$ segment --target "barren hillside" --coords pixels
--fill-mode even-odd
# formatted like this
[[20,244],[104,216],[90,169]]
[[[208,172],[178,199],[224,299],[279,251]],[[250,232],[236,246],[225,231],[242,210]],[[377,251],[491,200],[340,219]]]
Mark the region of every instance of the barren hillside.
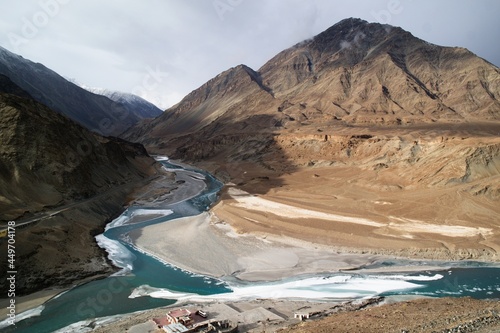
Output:
[[[0,87],[5,92],[0,92],[0,215],[1,229],[6,228],[7,221],[16,219],[16,267],[19,275],[16,283],[18,295],[34,292],[47,287],[66,286],[86,278],[114,271],[107,263],[102,249],[97,246],[94,236],[100,232],[107,221],[122,210],[127,196],[133,188],[155,173],[154,161],[140,144],[131,144],[117,138],[105,138],[92,133],[34,100],[5,76],[0,76]],[[25,229],[21,224],[36,216],[41,217]],[[0,243],[3,253],[7,253],[7,237],[2,237]],[[7,255],[0,262],[3,272],[7,272]],[[6,286],[4,278],[0,287],[3,291]]]

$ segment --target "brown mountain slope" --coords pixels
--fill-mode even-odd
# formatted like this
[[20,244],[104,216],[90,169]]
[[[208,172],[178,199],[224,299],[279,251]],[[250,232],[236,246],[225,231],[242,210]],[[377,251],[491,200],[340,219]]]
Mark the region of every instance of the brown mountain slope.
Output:
[[401,29],[377,24],[369,24],[360,20],[350,19],[343,21],[320,34],[312,40],[283,51],[268,62],[259,70],[265,84],[271,88],[277,97],[297,106],[301,104],[307,106],[299,112],[306,114],[311,122],[313,117],[322,122],[334,116],[348,124],[396,124],[455,121],[500,120],[500,106],[499,102],[500,76],[497,68],[464,49],[442,47],[424,42]]
[[[106,221],[120,212],[128,194],[150,176],[155,174],[154,161],[141,145],[128,143],[119,139],[102,137],[94,134],[32,99],[15,96],[27,96],[22,90],[3,76],[0,81],[1,90],[17,94],[0,93],[0,229],[6,228],[7,221],[17,219],[15,238],[16,243],[17,295],[29,293],[47,287],[66,286],[85,278],[113,271],[104,258],[105,254],[96,244],[94,237],[103,227]],[[45,212],[49,212],[35,223],[23,226],[22,223]],[[0,240],[1,253],[7,253],[7,239],[4,234]],[[6,255],[0,262],[3,272],[8,272]],[[7,285],[2,281],[0,288],[6,291]]]
[[[348,18],[315,37],[282,52],[266,63],[257,73],[241,65],[221,74],[187,96],[178,104],[153,121],[126,133],[126,137],[143,143],[152,151],[198,163],[242,190],[266,200],[260,207],[253,206],[229,189],[214,212],[242,232],[274,233],[372,253],[387,253],[434,258],[498,258],[500,234],[499,224],[500,208],[500,70],[465,49],[441,47],[427,43],[398,28]],[[290,206],[376,221],[379,225],[374,228],[352,223],[299,218],[264,208],[272,206],[268,200]]]
[[[147,175],[139,169],[135,158],[147,160],[147,152],[139,145],[133,145],[120,140],[96,136],[62,116],[56,114],[37,102],[2,93],[0,97],[1,124],[0,137],[0,180],[1,184],[0,219],[5,220],[16,218],[25,213],[33,213],[47,206],[52,206],[86,198],[107,190],[111,187],[133,180],[141,179]],[[150,159],[149,164],[153,163]]]
[[123,137],[131,140],[140,141],[150,138],[155,142],[163,141],[168,138],[194,133],[211,124],[233,122],[238,118],[242,120],[259,113],[258,109],[265,111],[268,103],[275,103],[272,95],[267,88],[262,85],[260,75],[245,65],[241,65],[223,72],[186,96],[182,102],[171,108],[168,112],[153,120],[143,122],[132,131],[127,132]]
[[427,298],[398,303],[386,304],[381,306],[369,308],[353,312],[338,312],[318,321],[303,322],[286,329],[278,330],[279,333],[339,333],[362,332],[384,333],[395,332],[413,332],[417,333],[438,332],[468,332],[491,333],[498,332],[500,328],[499,303],[494,301],[485,301],[468,298]]

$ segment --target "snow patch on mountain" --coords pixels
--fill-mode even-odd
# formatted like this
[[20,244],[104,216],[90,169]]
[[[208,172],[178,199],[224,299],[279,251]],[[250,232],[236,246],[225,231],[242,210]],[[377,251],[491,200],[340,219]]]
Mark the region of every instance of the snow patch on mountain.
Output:
[[153,118],[160,115],[164,112],[154,104],[150,102],[139,96],[129,93],[111,90],[103,88],[84,86],[86,85],[79,84],[82,88],[92,93],[99,95],[105,96],[114,101],[122,104],[127,107],[127,106],[134,110],[134,112],[138,112],[144,117],[149,118]]

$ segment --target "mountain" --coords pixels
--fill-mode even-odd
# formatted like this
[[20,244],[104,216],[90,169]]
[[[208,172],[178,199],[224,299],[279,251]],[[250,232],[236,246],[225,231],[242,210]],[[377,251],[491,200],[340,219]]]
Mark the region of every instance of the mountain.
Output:
[[99,88],[83,87],[85,89],[95,94],[100,95],[107,97],[113,101],[121,104],[128,112],[136,114],[139,118],[154,118],[162,114],[163,110],[160,109],[153,104],[142,98],[136,95],[129,93],[115,91],[111,91],[106,89]]
[[[243,206],[230,192],[223,195],[220,203],[214,210],[218,218],[227,220],[239,230],[277,233],[311,241],[355,248],[364,253],[386,253],[437,258],[498,258],[500,234],[497,217],[500,213],[500,69],[464,48],[433,45],[400,28],[351,18],[342,21],[316,36],[280,52],[256,71],[244,65],[237,66],[220,74],[189,94],[180,102],[155,119],[140,122],[121,137],[144,144],[148,150],[191,162],[209,170],[238,189],[274,201],[300,207],[367,219],[374,219],[398,227],[374,230],[330,221],[328,225],[308,220],[300,228],[297,220]],[[469,239],[440,232],[442,225],[481,229],[480,235]],[[422,225],[429,226],[424,233],[415,231]],[[481,234],[485,230],[492,230],[491,234]]]
[[134,140],[138,140],[153,145],[167,138],[196,133],[208,125],[231,123],[247,118],[251,118],[268,111],[270,105],[277,104],[272,93],[262,85],[259,73],[244,65],[239,65],[220,74],[186,96],[181,102],[167,110],[164,114],[151,121],[145,121],[124,134],[124,137]]
[[0,92],[8,94],[14,95],[25,98],[32,99],[32,97],[25,91],[11,81],[10,78],[4,75],[0,74]]
[[92,93],[70,82],[41,64],[30,61],[5,49],[0,46],[0,73],[8,77],[17,85],[28,93],[37,101],[66,116],[92,131],[105,135],[117,135],[144,118],[161,114],[149,107],[145,109],[135,109],[137,100],[130,105],[124,101],[116,102],[104,96]]
[[[7,221],[16,219],[16,264],[19,274],[16,284],[19,294],[35,291],[48,286],[67,285],[96,274],[109,273],[113,269],[106,262],[103,252],[95,243],[94,236],[102,231],[105,222],[123,210],[122,206],[133,188],[140,185],[155,173],[154,161],[140,144],[132,144],[116,138],[106,138],[89,131],[31,98],[29,94],[5,76],[0,75],[0,220],[4,229]],[[27,228],[22,228],[22,223],[37,215],[42,214],[38,220]],[[7,237],[0,239],[0,249],[7,251]],[[6,270],[6,258],[0,264]],[[0,286],[4,291],[6,286],[3,282]]]
[[188,95],[177,105],[169,109],[161,116],[146,125],[141,124],[125,136],[154,144],[155,140],[181,133],[194,132],[216,119],[219,126],[227,119],[245,122],[246,117],[261,114],[272,118],[271,125],[259,129],[296,128],[313,125],[401,125],[431,123],[455,123],[500,120],[499,88],[500,84],[499,69],[465,49],[445,47],[430,44],[415,37],[400,28],[363,21],[358,19],[347,19],[335,25],[312,39],[298,44],[276,55],[257,71],[241,65],[222,73]]
[[[5,220],[17,218],[26,212],[34,213],[46,206],[51,206],[95,195],[106,190],[111,186],[135,179],[141,179],[145,175],[132,163],[135,156],[147,158],[147,154],[141,145],[134,145],[118,139],[100,137],[84,129],[63,116],[59,115],[41,104],[30,99],[22,98],[1,92],[1,113],[0,152],[1,184],[0,219]],[[1,84],[5,84],[4,76]]]

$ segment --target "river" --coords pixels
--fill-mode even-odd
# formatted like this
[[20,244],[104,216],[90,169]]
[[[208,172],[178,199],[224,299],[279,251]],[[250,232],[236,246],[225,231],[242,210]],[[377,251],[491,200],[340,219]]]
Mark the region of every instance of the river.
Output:
[[[216,202],[218,193],[223,185],[209,173],[176,164],[164,159],[159,159],[165,168],[176,173],[176,178],[186,184],[169,197],[168,204],[152,207],[130,207],[123,214],[108,225],[105,232],[96,238],[99,244],[108,251],[110,259],[122,269],[118,274],[79,286],[61,294],[37,308],[18,315],[19,322],[14,326],[6,326],[6,320],[0,323],[1,332],[36,332],[73,331],[69,325],[76,323],[74,331],[86,331],[82,327],[86,325],[90,328],[94,320],[173,304],[179,300],[235,300],[245,298],[299,298],[325,301],[376,296],[409,295],[418,295],[439,297],[448,296],[471,296],[477,298],[500,298],[500,268],[477,262],[449,262],[383,261],[366,268],[382,268],[390,266],[440,266],[443,270],[423,271],[416,273],[338,273],[293,277],[280,281],[265,283],[246,283],[242,281],[228,280],[223,281],[183,271],[137,250],[126,236],[128,232],[151,224],[164,223],[180,217],[197,215],[207,210]],[[131,224],[125,224],[132,216],[156,214],[162,216]]]

